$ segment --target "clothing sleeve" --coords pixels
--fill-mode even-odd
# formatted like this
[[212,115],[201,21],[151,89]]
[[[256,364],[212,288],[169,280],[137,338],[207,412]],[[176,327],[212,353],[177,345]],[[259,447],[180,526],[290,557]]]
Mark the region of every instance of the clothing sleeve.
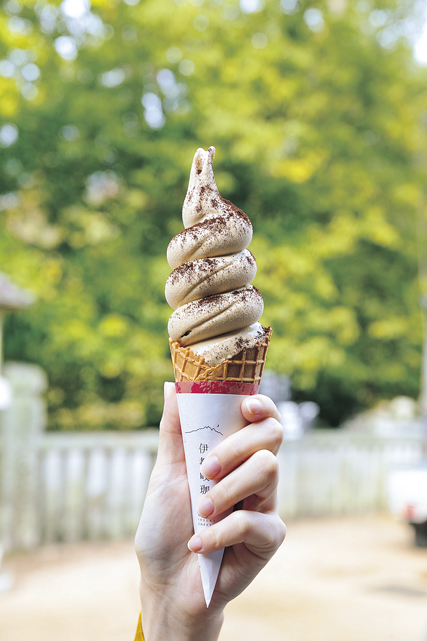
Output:
[[135,640],[133,641],[144,641],[144,639],[142,629],[141,618],[141,614],[140,614],[138,622],[137,631],[136,630]]

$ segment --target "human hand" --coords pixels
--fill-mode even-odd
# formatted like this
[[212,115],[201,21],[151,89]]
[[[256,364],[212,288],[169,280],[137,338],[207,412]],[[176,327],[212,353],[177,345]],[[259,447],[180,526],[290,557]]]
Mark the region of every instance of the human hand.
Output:
[[[241,507],[219,522],[193,535],[190,498],[175,390],[173,383],[165,383],[165,406],[160,428],[158,458],[152,474],[136,539],[136,547],[141,569],[141,588],[142,622],[146,641],[169,640],[180,641],[217,640],[222,623],[224,606],[232,599],[242,592],[275,553],[285,536],[285,527],[277,513],[277,494],[278,468],[276,458],[283,436],[277,410],[271,400],[264,396],[246,397],[242,402],[242,414],[249,424],[219,444],[205,460],[202,467],[202,474],[218,482],[198,505],[202,517],[212,518],[240,503]],[[210,606],[206,608],[197,558],[187,547],[187,542],[194,552],[210,552],[226,547],[221,568]]]

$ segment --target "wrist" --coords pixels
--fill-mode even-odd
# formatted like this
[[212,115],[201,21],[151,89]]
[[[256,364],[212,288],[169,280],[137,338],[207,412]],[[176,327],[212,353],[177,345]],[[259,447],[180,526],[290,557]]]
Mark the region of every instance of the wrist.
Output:
[[179,607],[179,598],[168,596],[167,592],[157,595],[150,590],[146,589],[141,584],[141,616],[142,628],[145,641],[201,641],[217,641],[220,633],[224,618],[224,612],[206,608],[206,611],[190,613]]

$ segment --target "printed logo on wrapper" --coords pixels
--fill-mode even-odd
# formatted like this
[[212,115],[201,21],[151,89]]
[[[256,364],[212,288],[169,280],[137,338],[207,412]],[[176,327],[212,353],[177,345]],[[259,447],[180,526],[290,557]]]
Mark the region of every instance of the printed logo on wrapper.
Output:
[[[197,503],[215,485],[215,481],[209,480],[202,474],[201,467],[205,458],[223,440],[247,424],[241,413],[240,408],[243,396],[258,394],[259,385],[250,383],[210,381],[175,383],[181,424],[191,501],[194,531],[197,532],[226,517],[231,510],[214,519],[204,519],[197,513]],[[224,549],[212,553],[198,555],[204,593],[207,607],[211,600],[221,565]]]

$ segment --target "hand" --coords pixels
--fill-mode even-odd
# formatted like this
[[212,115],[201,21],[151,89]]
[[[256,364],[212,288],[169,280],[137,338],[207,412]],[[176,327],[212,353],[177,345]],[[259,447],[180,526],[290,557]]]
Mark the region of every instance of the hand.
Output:
[[[184,454],[174,383],[165,383],[165,405],[160,427],[158,458],[151,477],[136,539],[136,547],[141,569],[141,598],[142,624],[146,641],[198,641],[202,638],[206,641],[217,640],[221,627],[225,605],[243,591],[273,555],[284,540],[286,529],[277,512],[278,467],[276,458],[283,436],[279,413],[271,400],[264,396],[246,397],[242,402],[241,412],[249,424],[219,444],[205,460],[202,467],[202,474],[218,482],[199,503],[200,515],[211,518],[240,503],[242,509],[236,510],[221,521],[194,535]],[[196,552],[211,552],[226,547],[221,568],[210,606],[206,609]]]

